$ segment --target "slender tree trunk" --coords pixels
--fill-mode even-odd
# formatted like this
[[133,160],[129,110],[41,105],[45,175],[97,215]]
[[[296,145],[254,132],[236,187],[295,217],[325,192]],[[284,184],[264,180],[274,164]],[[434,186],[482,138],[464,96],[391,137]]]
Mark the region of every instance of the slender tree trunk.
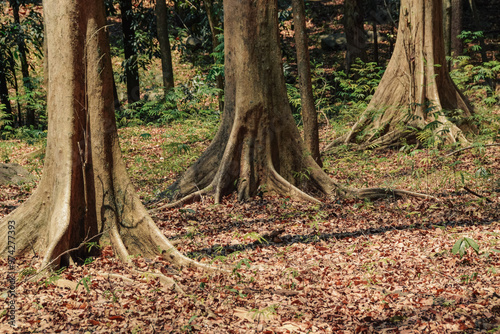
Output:
[[[443,34],[444,40],[445,54],[446,58],[451,56],[451,40],[452,36],[451,33],[452,33],[451,29],[452,15],[452,1],[450,0],[444,0],[443,3]],[[447,61],[448,67],[449,70],[451,67],[451,61]]]
[[[213,51],[216,52],[219,45],[220,44],[217,36],[222,28],[222,26],[218,16],[216,14],[214,8],[214,0],[207,0],[203,1],[204,7],[208,17],[209,25],[211,30]],[[218,96],[219,106],[219,110],[222,112],[224,109],[224,102],[223,98],[224,90],[224,78],[222,75],[218,75],[216,79],[217,87],[219,90]],[[216,61],[214,58],[214,62]]]
[[174,78],[170,43],[168,31],[168,11],[165,0],[157,0],[156,5],[157,30],[157,34],[160,47],[162,69],[162,73],[164,89],[164,94],[166,95],[168,91],[174,87]]
[[[0,235],[7,236],[11,226],[15,225],[16,256],[33,250],[43,255],[42,269],[45,265],[57,266],[84,260],[88,254],[83,242],[96,241],[110,241],[113,247],[115,254],[124,261],[130,262],[130,254],[140,254],[151,257],[156,255],[162,250],[167,250],[172,261],[189,264],[193,262],[176,251],[156,226],[139,200],[127,175],[119,146],[113,107],[112,72],[109,45],[105,28],[104,2],[97,0],[88,0],[84,2],[70,0],[58,1],[45,0],[43,4],[47,33],[48,61],[48,90],[47,103],[49,123],[44,171],[40,184],[31,197],[18,208],[0,221]],[[9,250],[6,237],[0,239],[0,254],[5,255]],[[78,249],[68,253],[68,249]]]
[[[475,0],[469,0],[469,4],[472,12],[475,28],[479,31],[482,30],[482,26],[479,18],[479,14],[477,9]],[[486,53],[485,43],[484,41],[484,37],[479,37],[479,41],[481,48],[480,53],[482,58],[482,62],[487,62],[488,60]]]
[[377,25],[376,21],[374,21],[372,22],[373,32],[374,50],[374,62],[377,62],[375,63],[380,64],[379,61],[379,53],[378,42]]
[[346,36],[347,46],[345,61],[345,66],[348,73],[351,65],[355,60],[356,58],[360,58],[362,61],[367,62],[366,46],[365,41],[364,24],[363,20],[364,16],[363,14],[361,0],[346,0],[344,3],[344,28]]
[[[474,130],[468,119],[472,114],[472,109],[466,100],[456,87],[450,77],[447,69],[444,51],[442,24],[442,4],[440,0],[402,0],[398,33],[395,49],[384,75],[368,107],[347,136],[340,138],[329,145],[327,149],[340,142],[360,144],[359,148],[381,148],[398,144],[405,138],[409,141],[417,139],[415,129],[432,129],[437,141],[448,142],[467,142],[462,132]],[[449,118],[442,113],[443,109],[452,112]]]
[[3,59],[3,50],[0,50],[0,103],[4,105],[5,107],[4,111],[9,115],[13,116],[12,108],[10,102],[9,93],[7,83],[7,60]]
[[319,166],[322,166],[321,158],[319,150],[319,136],[317,116],[312,89],[309,52],[308,45],[307,31],[305,21],[305,10],[303,0],[292,0],[294,23],[296,48],[300,90],[301,97],[302,115],[304,126],[304,138],[305,146]]
[[115,110],[118,111],[121,109],[121,105],[117,90],[116,80],[115,80],[113,76],[113,88],[114,106]]
[[462,0],[451,0],[451,11],[452,9],[451,18],[451,53],[453,57],[461,56],[463,52],[463,44],[462,40],[458,37],[462,31],[463,7]]
[[[25,93],[30,93],[33,89],[32,85],[32,81],[29,72],[29,68],[27,58],[27,50],[25,42],[23,37],[23,33],[19,13],[19,0],[10,0],[10,3],[13,10],[14,22],[18,27],[19,35],[16,42],[18,47],[20,63],[21,63],[21,70],[23,82],[23,85],[25,89]],[[27,105],[26,112],[26,125],[35,125],[35,110],[31,107]]]
[[125,64],[124,68],[126,80],[128,103],[133,103],[140,100],[140,93],[139,76],[137,60],[137,54],[135,48],[135,32],[133,28],[133,23],[132,0],[120,0],[120,8],[121,12],[123,36],[124,44]]

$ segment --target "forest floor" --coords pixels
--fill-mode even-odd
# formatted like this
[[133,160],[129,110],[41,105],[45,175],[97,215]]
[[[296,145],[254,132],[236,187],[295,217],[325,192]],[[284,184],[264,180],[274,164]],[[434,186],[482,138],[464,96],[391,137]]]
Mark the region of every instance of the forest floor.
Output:
[[[162,333],[177,332],[226,333],[366,333],[370,332],[413,333],[491,332],[500,330],[500,146],[474,148],[446,158],[447,151],[432,149],[415,149],[411,151],[340,152],[325,158],[325,169],[336,180],[354,187],[384,186],[424,192],[436,196],[436,199],[396,198],[371,202],[353,199],[323,198],[323,207],[266,194],[241,204],[232,195],[216,206],[208,196],[198,203],[152,213],[158,225],[180,251],[203,263],[230,268],[229,273],[173,268],[160,257],[150,260],[137,256],[133,260],[145,273],[139,276],[113,257],[111,246],[104,246],[99,257],[87,260],[85,266],[72,266],[53,273],[36,282],[25,281],[40,266],[40,258],[35,254],[16,259],[15,266],[19,274],[15,289],[17,332]],[[119,129],[123,153],[132,179],[144,201],[150,201],[171,182],[207,147],[216,128],[215,124],[192,120],[176,123],[164,127],[142,126]],[[26,167],[37,179],[29,183],[0,187],[0,217],[6,215],[26,199],[35,186],[42,168],[40,157],[29,155],[41,146],[15,140],[2,142],[0,154]],[[146,272],[161,272],[177,281],[186,294],[180,294],[161,284]],[[0,265],[2,276],[0,298],[6,300],[8,261],[2,258]],[[454,245],[465,237],[472,239],[463,256],[452,252]],[[0,318],[1,332],[9,332],[5,308]],[[323,125],[322,138],[329,138],[328,127]],[[465,186],[478,195],[466,191]]]

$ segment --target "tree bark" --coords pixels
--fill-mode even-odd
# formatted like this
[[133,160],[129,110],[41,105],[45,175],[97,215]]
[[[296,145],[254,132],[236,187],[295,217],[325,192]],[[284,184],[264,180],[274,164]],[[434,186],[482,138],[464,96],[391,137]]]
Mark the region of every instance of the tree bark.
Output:
[[[344,28],[346,36],[347,46],[345,61],[345,66],[348,73],[351,65],[358,57],[364,62],[367,62],[367,57],[365,40],[364,25],[363,20],[364,16],[363,14],[361,0],[346,0],[344,3]],[[374,39],[376,35],[376,31],[374,31]]]
[[[440,0],[402,0],[398,33],[394,53],[379,85],[367,109],[347,135],[331,143],[326,150],[341,142],[360,144],[359,148],[380,148],[400,144],[403,139],[414,140],[417,134],[416,128],[422,130],[431,123],[438,126],[432,130],[437,139],[443,142],[467,142],[462,131],[471,131],[475,129],[467,120],[472,114],[472,109],[466,100],[453,83],[448,73],[444,52],[442,24],[442,4]],[[442,110],[455,111],[453,117],[445,117]],[[457,110],[462,111],[459,117]]]
[[456,57],[462,55],[463,51],[463,44],[462,40],[458,36],[462,31],[463,7],[462,0],[451,0],[451,56]]
[[[18,38],[16,39],[16,43],[18,47],[20,63],[21,65],[21,71],[25,93],[26,95],[32,91],[33,87],[31,79],[29,72],[29,68],[27,58],[27,53],[26,42],[25,44],[19,13],[19,0],[10,0],[10,3],[13,10],[14,23],[18,26]],[[26,125],[35,125],[35,110],[29,106],[27,106],[26,111]]]
[[[220,44],[218,38],[219,30],[221,30],[222,26],[218,16],[216,14],[214,8],[214,0],[207,0],[202,2],[207,13],[209,24],[211,30],[212,40],[213,52],[217,52],[217,48]],[[219,109],[222,112],[224,109],[224,102],[223,98],[224,90],[224,78],[222,75],[218,75],[216,79],[217,87],[219,91],[218,95]],[[214,58],[214,62],[216,61]]]
[[225,108],[219,129],[211,144],[198,160],[168,189],[167,195],[175,201],[161,207],[174,207],[196,200],[207,194],[213,195],[216,203],[220,202],[223,196],[235,191],[239,201],[246,200],[260,192],[267,192],[307,201],[318,202],[313,196],[323,194],[332,195],[336,193],[342,196],[350,195],[369,198],[384,197],[394,193],[380,188],[353,190],[339,186],[329,178],[306,151],[293,118],[287,98],[279,41],[277,10],[277,0],[245,0],[239,1],[225,0],[224,5],[225,39]]
[[304,127],[304,141],[307,149],[317,164],[322,167],[321,158],[319,148],[319,136],[317,116],[312,89],[309,52],[308,47],[308,40],[305,19],[305,10],[303,0],[292,0],[295,36],[300,91],[302,115]]
[[0,50],[0,103],[4,105],[5,110],[4,108],[6,114],[10,116],[9,120],[12,120],[13,116],[12,109],[10,102],[9,93],[7,83],[7,61],[3,56],[3,50]]
[[168,12],[165,0],[157,0],[156,4],[157,34],[160,48],[162,69],[162,73],[164,89],[164,94],[166,95],[170,89],[174,88],[174,78],[170,43],[168,31]]
[[[0,234],[4,236],[11,235],[9,226],[15,226],[16,256],[34,250],[43,256],[42,267],[63,265],[82,261],[88,256],[87,247],[80,247],[82,242],[110,240],[115,254],[124,261],[130,262],[129,254],[156,255],[161,250],[167,250],[172,261],[182,263],[192,262],[176,251],[153,222],[137,196],[127,175],[119,146],[113,107],[114,103],[110,53],[105,24],[105,11],[103,2],[98,0],[78,1],[69,0],[57,1],[45,0],[43,3],[47,42],[48,72],[48,90],[47,103],[49,123],[44,173],[38,187],[30,198],[14,211],[0,221]],[[10,251],[6,236],[0,240],[0,253],[5,256]],[[65,252],[76,247],[77,251]]]
[[[452,15],[452,0],[443,0],[443,32],[445,52],[445,57],[451,57],[451,43],[452,33],[451,29]],[[452,68],[451,67],[451,61],[447,61],[448,69]]]
[[135,31],[133,28],[133,23],[132,0],[120,0],[120,6],[122,22],[123,39],[124,43],[125,64],[124,68],[126,80],[128,103],[133,103],[140,100],[140,93],[139,76],[137,60],[137,56],[134,44],[135,44]]
[[[476,30],[480,31],[482,30],[482,26],[479,18],[479,14],[476,5],[475,0],[469,0],[469,3],[473,16],[474,23]],[[480,51],[482,62],[487,62],[488,60],[486,53],[485,43],[484,41],[484,37],[479,37],[479,43],[481,48]]]

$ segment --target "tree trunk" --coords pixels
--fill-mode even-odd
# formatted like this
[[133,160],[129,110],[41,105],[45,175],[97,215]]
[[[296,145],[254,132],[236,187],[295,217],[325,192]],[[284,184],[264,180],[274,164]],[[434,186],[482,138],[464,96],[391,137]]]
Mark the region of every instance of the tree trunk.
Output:
[[[207,0],[202,2],[207,13],[209,24],[211,30],[212,40],[213,52],[217,52],[217,48],[220,44],[218,38],[219,31],[218,30],[222,29],[222,26],[218,16],[216,14],[214,8],[214,0]],[[217,85],[218,90],[219,88],[218,98],[219,106],[219,110],[222,112],[224,109],[224,102],[223,98],[224,90],[224,78],[222,75],[218,75],[216,79]],[[214,58],[214,62],[216,61]]]
[[293,118],[287,98],[279,41],[277,10],[277,0],[245,0],[239,1],[225,0],[224,5],[225,39],[225,108],[219,129],[211,144],[198,160],[168,190],[169,197],[177,201],[162,207],[174,207],[197,199],[206,194],[213,194],[216,203],[220,203],[221,197],[236,190],[240,202],[262,192],[268,192],[291,197],[301,200],[319,202],[311,195],[318,194],[331,194],[350,195],[368,198],[383,197],[394,193],[385,189],[372,189],[352,190],[341,187],[335,183],[323,171],[306,151]]
[[168,12],[165,0],[157,0],[156,5],[157,31],[157,35],[160,47],[162,69],[162,73],[164,89],[164,94],[166,95],[168,91],[174,87],[174,78],[172,62],[170,42],[169,38],[168,29]]
[[[361,0],[346,0],[344,3],[344,27],[347,44],[347,48],[345,60],[345,66],[348,73],[351,65],[358,57],[364,62],[367,62],[366,46],[365,41],[364,25],[363,20],[364,16],[362,10]],[[375,35],[376,31],[374,31],[374,39]]]
[[322,167],[321,157],[319,150],[319,137],[317,115],[313,96],[311,79],[310,62],[308,46],[308,40],[305,19],[305,10],[303,0],[292,0],[295,36],[300,90],[302,115],[304,126],[304,138],[305,146],[319,166]]
[[[47,103],[49,123],[44,173],[38,187],[30,198],[14,211],[0,221],[0,235],[7,236],[15,225],[16,256],[33,250],[43,254],[42,268],[46,266],[66,265],[73,261],[82,262],[88,255],[84,242],[110,240],[116,254],[124,261],[130,262],[129,254],[156,255],[159,250],[169,250],[171,259],[184,263],[192,262],[176,251],[156,226],[139,200],[127,175],[119,146],[113,107],[112,72],[109,45],[105,28],[105,11],[103,1],[91,0],[83,2],[70,0],[58,1],[45,0],[43,4],[48,54],[48,90]],[[6,237],[0,240],[0,252],[4,255],[10,253]],[[79,250],[66,252],[74,247]]]
[[[9,94],[7,83],[7,61],[3,56],[3,50],[0,50],[0,103],[4,105],[4,110],[6,114],[13,118],[12,108],[10,103]],[[11,120],[11,118],[7,119]]]
[[[451,40],[452,34],[451,36],[452,8],[452,4],[451,0],[444,0],[443,3],[443,34],[444,40],[445,54],[446,58],[451,56]],[[449,70],[451,67],[451,61],[447,61],[448,67]]]
[[[475,27],[477,31],[482,31],[482,26],[479,18],[479,14],[476,5],[475,0],[469,0],[469,4],[473,15],[473,19]],[[487,62],[488,60],[486,53],[486,50],[485,46],[484,37],[479,37],[479,43],[481,48],[480,51],[482,62]]]
[[451,56],[456,57],[462,55],[463,51],[463,44],[462,40],[458,36],[462,31],[463,7],[462,0],[451,0]]
[[120,0],[120,8],[121,12],[125,59],[124,64],[125,64],[124,68],[126,80],[128,103],[133,103],[140,100],[140,93],[139,76],[137,60],[137,56],[135,48],[135,31],[133,28],[133,23],[132,0]]
[[373,21],[372,24],[373,30],[374,56],[374,62],[378,65],[380,64],[379,59],[379,55],[378,38],[377,25],[376,21]]
[[[359,120],[346,136],[330,144],[327,149],[341,142],[347,143],[351,142],[360,144],[360,148],[380,148],[400,144],[404,138],[408,140],[415,139],[417,133],[416,128],[433,130],[433,134],[441,141],[446,142],[466,141],[462,131],[475,130],[466,120],[471,116],[472,110],[468,103],[456,87],[449,76],[445,60],[442,27],[442,4],[440,0],[402,0],[398,33],[394,53],[379,85],[368,107]],[[444,117],[443,110],[452,112],[451,117]],[[456,110],[462,110],[461,114]]]
[[[23,85],[25,90],[25,95],[31,92],[33,88],[31,78],[29,72],[29,68],[27,58],[27,50],[25,42],[23,37],[24,31],[23,33],[19,15],[19,0],[10,0],[10,3],[13,10],[14,23],[18,26],[18,37],[16,41],[18,47],[20,63],[21,63],[21,72],[23,81]],[[35,110],[31,107],[27,105],[26,112],[26,125],[35,125]]]

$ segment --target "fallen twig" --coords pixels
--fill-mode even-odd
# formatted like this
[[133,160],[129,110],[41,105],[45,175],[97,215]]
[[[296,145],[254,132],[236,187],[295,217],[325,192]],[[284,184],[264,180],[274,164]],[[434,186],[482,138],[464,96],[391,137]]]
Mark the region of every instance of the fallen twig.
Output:
[[464,189],[470,193],[480,198],[482,198],[486,199],[487,202],[492,203],[494,202],[490,199],[475,192],[466,186],[463,186]]
[[460,152],[474,148],[479,147],[485,147],[500,146],[500,143],[496,143],[494,144],[487,144],[479,146],[475,145],[474,145],[459,149],[450,153],[444,156],[447,157],[448,157]]

